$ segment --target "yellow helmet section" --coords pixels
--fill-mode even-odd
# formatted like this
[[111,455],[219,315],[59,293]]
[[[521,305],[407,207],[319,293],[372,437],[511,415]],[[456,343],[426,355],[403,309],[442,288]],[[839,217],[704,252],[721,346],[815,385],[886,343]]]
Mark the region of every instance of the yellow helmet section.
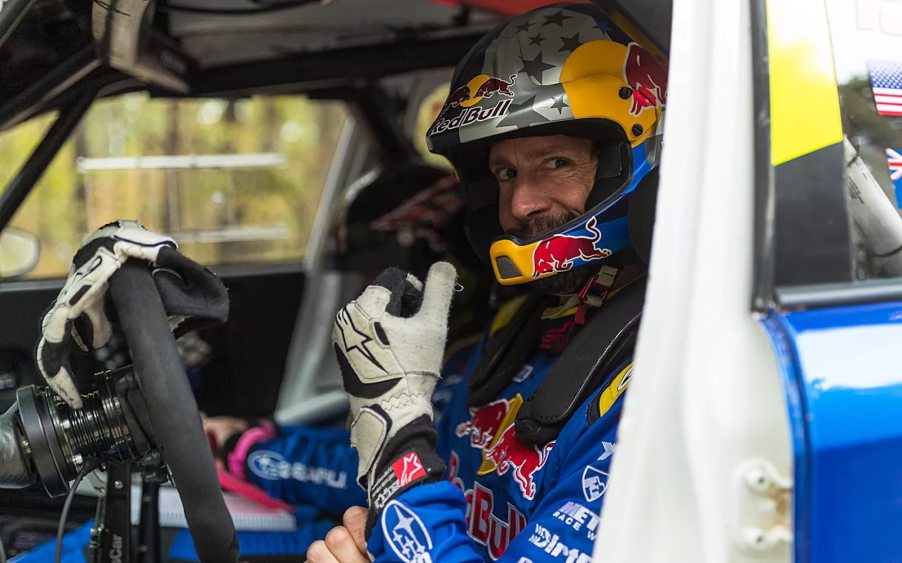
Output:
[[[544,237],[539,241],[521,244],[510,238],[502,238],[495,241],[490,248],[490,256],[496,279],[503,285],[514,285],[546,278],[590,262],[607,258],[613,253],[612,248],[602,241],[602,234],[596,217],[590,217],[586,223],[573,225],[568,231]],[[580,234],[576,231],[582,231],[590,234]]]
[[546,272],[544,275],[540,274],[534,275],[533,255],[539,242],[521,246],[508,239],[502,239],[493,243],[490,248],[490,260],[497,280],[503,285],[513,285],[525,283],[553,275],[553,271]]
[[[561,71],[561,83],[567,95],[574,119],[600,118],[615,122],[623,128],[630,143],[633,147],[645,141],[652,132],[661,114],[662,108],[665,76],[662,65],[649,53],[635,43],[625,46],[614,41],[596,40],[582,45],[567,58]],[[630,71],[634,68],[627,65],[635,63],[653,68],[631,73],[634,77],[644,73],[643,80],[634,86],[629,83]],[[654,74],[660,74],[659,83],[654,82]]]

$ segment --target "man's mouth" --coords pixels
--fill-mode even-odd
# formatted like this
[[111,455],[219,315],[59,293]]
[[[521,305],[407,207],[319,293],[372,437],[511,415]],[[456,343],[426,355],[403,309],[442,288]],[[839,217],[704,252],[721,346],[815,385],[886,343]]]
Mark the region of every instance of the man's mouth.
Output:
[[569,222],[577,217],[577,214],[565,212],[557,215],[551,214],[545,214],[536,216],[532,218],[527,222],[509,231],[507,234],[523,240],[527,240],[543,236],[548,234]]

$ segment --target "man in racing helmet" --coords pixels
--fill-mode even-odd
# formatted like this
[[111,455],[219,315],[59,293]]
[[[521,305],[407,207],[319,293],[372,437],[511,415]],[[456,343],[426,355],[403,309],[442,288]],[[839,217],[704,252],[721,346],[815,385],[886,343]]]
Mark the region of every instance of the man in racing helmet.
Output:
[[[649,52],[588,6],[569,6],[550,16],[524,15],[485,37],[457,67],[449,99],[427,136],[431,150],[447,157],[456,168],[466,193],[468,209],[468,236],[481,255],[489,256],[498,281],[504,285],[580,276],[560,275],[623,250],[628,246],[625,224],[625,200],[656,166],[660,116],[666,93],[666,68]],[[575,209],[550,217],[540,208],[524,210],[505,198],[513,194],[512,168],[502,166],[506,152],[537,152],[537,145],[552,147],[565,142],[584,157],[588,150],[595,176]],[[585,247],[581,256],[558,256],[550,246],[558,235],[595,238],[600,230],[603,234],[592,249]],[[538,285],[567,289],[567,282]],[[549,196],[571,195],[565,188]],[[528,221],[516,215],[525,212],[531,216]],[[529,189],[520,189],[518,195],[528,195]],[[553,160],[541,163],[555,167]]]
[[666,68],[652,52],[589,3],[544,7],[516,17],[485,36],[457,67],[447,101],[428,134],[430,148],[453,162],[467,198],[467,234],[474,248],[490,262],[498,283],[534,289],[503,307],[462,369],[438,372],[456,274],[448,264],[434,264],[424,282],[398,270],[389,270],[337,316],[333,340],[351,403],[351,441],[359,454],[358,481],[367,491],[369,508],[346,512],[345,522],[308,550],[309,561],[366,561],[366,551],[378,561],[590,561],[625,391],[632,372],[632,346],[643,298],[645,245],[630,224],[636,202],[653,195],[666,83]]

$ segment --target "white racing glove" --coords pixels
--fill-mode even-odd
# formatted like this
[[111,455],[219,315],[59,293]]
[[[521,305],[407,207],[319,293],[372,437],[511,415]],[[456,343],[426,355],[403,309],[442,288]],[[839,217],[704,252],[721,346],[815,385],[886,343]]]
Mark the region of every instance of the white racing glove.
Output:
[[438,262],[430,268],[425,285],[415,277],[395,268],[387,269],[355,300],[338,312],[333,332],[333,343],[342,372],[345,388],[350,395],[351,427],[351,442],[359,454],[358,482],[369,492],[371,525],[388,501],[412,485],[441,479],[445,466],[434,450],[436,433],[432,423],[432,394],[439,376],[446,340],[449,309],[456,281],[456,271],[450,263]]
[[82,399],[73,380],[70,359],[71,346],[73,342],[86,352],[106,345],[112,335],[112,327],[104,307],[109,279],[128,258],[138,258],[155,265],[160,250],[165,247],[177,248],[174,239],[147,231],[136,221],[118,221],[104,226],[88,237],[73,258],[73,264],[64,286],[42,321],[42,335],[36,351],[37,366],[50,388],[74,408],[82,408]]

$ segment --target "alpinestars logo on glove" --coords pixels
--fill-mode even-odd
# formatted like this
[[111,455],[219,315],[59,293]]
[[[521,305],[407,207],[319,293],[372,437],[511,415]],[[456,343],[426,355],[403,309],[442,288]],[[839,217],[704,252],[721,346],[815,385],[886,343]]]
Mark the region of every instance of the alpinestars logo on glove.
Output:
[[424,469],[423,465],[415,451],[404,455],[392,464],[392,468],[398,480],[399,486],[405,486],[421,478],[426,477],[426,473]]
[[387,501],[403,488],[428,476],[425,466],[416,452],[412,451],[404,454],[388,466],[376,479],[370,486],[371,497],[370,501],[371,509],[380,510],[389,504]]
[[347,310],[347,308],[343,308],[338,313],[336,319],[338,321],[336,325],[341,332],[345,355],[350,356],[351,351],[356,350],[375,366],[381,370],[386,371],[383,367],[376,359],[373,353],[367,348],[367,344],[372,342],[372,338],[358,329],[354,325],[352,317]]

